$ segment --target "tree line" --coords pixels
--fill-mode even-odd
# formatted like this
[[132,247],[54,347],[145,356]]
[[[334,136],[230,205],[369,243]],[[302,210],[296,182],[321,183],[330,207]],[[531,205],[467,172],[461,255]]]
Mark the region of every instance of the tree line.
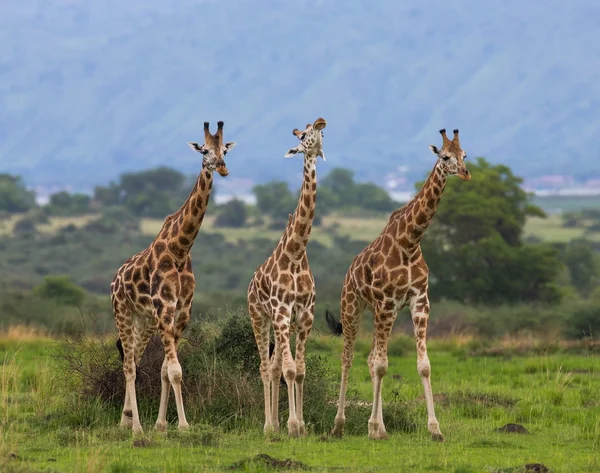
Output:
[[[525,222],[531,216],[544,217],[543,210],[532,204],[532,196],[522,189],[522,180],[504,165],[494,165],[480,158],[468,164],[474,178],[469,183],[450,178],[435,217],[422,242],[422,249],[430,269],[430,293],[433,301],[452,301],[471,306],[496,306],[528,304],[558,307],[561,303],[599,300],[600,268],[599,243],[583,238],[564,243],[535,241],[525,237]],[[121,261],[150,243],[151,236],[141,234],[140,217],[161,218],[177,209],[188,195],[194,180],[172,169],[158,168],[124,175],[115,182],[96,188],[91,196],[61,192],[52,196],[46,206],[36,207],[35,197],[18,176],[0,175],[0,212],[13,213],[56,215],[79,215],[93,212],[99,215],[81,228],[66,227],[51,235],[36,234],[35,227],[21,228],[18,238],[0,236],[0,286],[23,288],[51,284],[37,289],[37,296],[48,298],[59,292],[55,287],[67,284],[65,279],[46,279],[58,275],[66,275],[88,293],[106,295],[111,278]],[[276,242],[250,234],[246,239],[231,243],[222,238],[222,229],[214,233],[202,232],[200,243],[193,248],[193,260],[203,269],[197,272],[199,295],[197,305],[205,309],[233,301],[243,306],[248,278]],[[332,213],[349,212],[364,215],[386,215],[403,204],[392,201],[384,189],[373,184],[356,182],[352,171],[337,168],[319,181],[316,218]],[[285,182],[277,181],[255,186],[256,206],[233,200],[219,206],[211,204],[221,226],[244,226],[251,216],[253,225],[266,216],[264,224],[281,227],[295,207],[299,191],[290,189]],[[319,304],[338,305],[341,283],[352,258],[368,243],[339,234],[335,228],[322,229],[332,235],[333,247],[327,247],[312,238],[308,251],[317,286]],[[600,327],[600,306],[585,314],[587,325]],[[589,211],[583,215],[566,215],[565,226],[577,218],[590,222],[597,214]],[[24,261],[22,255],[27,251],[32,255]],[[19,273],[9,270],[19,265]],[[422,182],[416,182],[415,189],[421,188]]]

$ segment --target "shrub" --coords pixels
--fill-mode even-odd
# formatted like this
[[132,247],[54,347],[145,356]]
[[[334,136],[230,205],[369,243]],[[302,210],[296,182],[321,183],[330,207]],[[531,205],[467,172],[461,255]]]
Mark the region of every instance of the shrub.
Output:
[[247,209],[243,201],[238,199],[233,199],[222,205],[218,214],[215,220],[215,227],[226,227],[239,228],[244,226],[246,222],[248,214]]
[[[263,388],[258,368],[258,355],[248,315],[242,310],[218,319],[203,317],[190,325],[180,346],[179,357],[183,370],[183,393],[187,418],[196,425],[208,423],[226,430],[248,428],[260,430],[264,422]],[[57,358],[69,385],[76,389],[71,405],[64,406],[69,425],[75,428],[82,427],[98,421],[98,401],[112,418],[109,422],[116,424],[123,405],[125,388],[121,362],[115,344],[115,334],[99,338],[83,334],[64,342]],[[333,425],[339,384],[339,373],[331,371],[325,358],[317,354],[309,354],[306,359],[307,370],[304,385],[304,415],[308,431],[327,434]],[[136,391],[142,422],[154,422],[157,415],[161,388],[160,373],[164,352],[160,339],[156,335],[151,340],[137,368]],[[386,406],[385,416],[389,431],[414,429],[413,412],[404,401],[398,400]],[[366,431],[370,407],[356,401],[356,393],[351,391],[349,395],[349,433]],[[284,430],[288,410],[287,389],[281,380],[280,399],[280,422]],[[167,415],[169,421],[175,421],[178,415],[172,397]]]
[[80,306],[83,302],[85,298],[85,291],[79,286],[74,283],[68,276],[57,275],[55,276],[46,276],[43,283],[35,288],[33,292],[43,298],[55,300],[57,302],[65,305]]

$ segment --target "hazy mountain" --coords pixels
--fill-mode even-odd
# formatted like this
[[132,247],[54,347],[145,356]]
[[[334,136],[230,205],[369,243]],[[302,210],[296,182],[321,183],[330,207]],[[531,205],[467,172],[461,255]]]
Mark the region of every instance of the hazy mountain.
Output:
[[470,156],[481,155],[509,165],[522,175],[569,174],[581,179],[599,173],[597,142],[600,136],[600,2],[593,0],[535,2],[462,0],[303,1],[83,0],[3,0],[0,18],[0,170],[23,174],[30,185],[73,184],[81,189],[114,177],[124,171],[166,164],[187,172],[197,172],[201,158],[187,147],[186,141],[202,140],[202,121],[225,120],[226,139],[239,143],[229,156],[230,184],[243,185],[242,179],[261,181],[275,177],[296,180],[302,168],[298,160],[284,160],[283,153],[297,141],[290,131],[322,116],[329,122],[324,135],[327,162],[319,165],[322,171],[341,164],[357,171],[358,178],[381,181],[384,174],[407,165],[409,180],[421,177],[434,161],[426,145],[440,142],[438,128],[461,128],[461,142]]

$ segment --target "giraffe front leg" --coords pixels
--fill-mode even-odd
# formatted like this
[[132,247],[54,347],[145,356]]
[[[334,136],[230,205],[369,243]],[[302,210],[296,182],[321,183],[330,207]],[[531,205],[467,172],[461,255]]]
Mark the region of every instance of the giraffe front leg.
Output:
[[[290,312],[286,310],[286,313],[278,323],[277,319],[274,324],[275,335],[277,339],[277,345],[281,351],[282,359],[283,374],[288,388],[288,397],[289,415],[287,424],[288,428],[288,435],[291,437],[299,437],[299,425],[296,412],[295,397],[294,389],[296,374],[296,364],[292,356],[290,346]],[[281,306],[278,311],[284,311]]]
[[143,429],[140,422],[137,404],[135,387],[136,373],[136,368],[134,358],[134,353],[133,340],[127,338],[122,339],[124,358],[123,369],[126,382],[126,388],[125,403],[121,420],[121,426],[131,428],[134,435],[143,435]]
[[428,416],[428,429],[432,436],[432,440],[443,442],[444,437],[440,430],[438,421],[435,414],[434,403],[430,379],[431,368],[427,353],[426,338],[427,325],[430,309],[427,293],[416,295],[411,301],[410,307],[416,341],[417,355],[417,369],[423,385],[427,408]]
[[273,431],[277,433],[279,430],[280,426],[278,414],[279,408],[279,392],[283,367],[283,361],[281,348],[275,336],[275,345],[270,362],[270,375],[271,397],[271,417],[273,425]]
[[296,358],[295,397],[298,423],[299,421],[299,436],[306,436],[306,431],[305,422],[303,416],[303,384],[306,372],[305,355],[305,350],[308,336],[310,335],[314,318],[314,302],[309,309],[298,314],[297,321]]
[[178,414],[178,428],[181,430],[189,429],[189,425],[186,419],[182,396],[182,369],[177,357],[177,348],[180,335],[174,325],[174,319],[176,308],[175,302],[164,302],[161,312],[157,313],[159,323],[161,340],[163,344],[165,352],[165,358],[167,365],[167,376],[173,390]]
[[371,375],[373,387],[373,403],[371,416],[368,423],[369,439],[382,440],[388,438],[385,428],[382,415],[382,397],[381,393],[383,378],[387,372],[388,364],[388,359],[387,352],[389,339],[395,318],[395,313],[377,311],[375,315],[375,324],[372,350],[369,356],[369,367]]
[[166,415],[167,411],[170,387],[170,383],[168,375],[168,366],[166,356],[162,363],[161,374],[161,390],[159,410],[158,416],[155,425],[155,430],[163,432],[167,430],[167,424]]
[[265,421],[263,430],[266,435],[275,431],[272,418],[271,403],[271,369],[269,357],[269,343],[271,322],[264,312],[253,305],[250,301],[252,299],[257,300],[252,294],[249,297],[249,305],[248,307],[252,323],[253,330],[260,358],[260,372],[263,385],[264,397]]

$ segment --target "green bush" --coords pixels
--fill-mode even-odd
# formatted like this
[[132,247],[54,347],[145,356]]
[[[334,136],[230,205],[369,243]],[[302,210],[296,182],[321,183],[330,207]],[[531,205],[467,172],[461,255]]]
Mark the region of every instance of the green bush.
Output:
[[[247,313],[240,310],[221,318],[203,317],[190,324],[179,349],[179,357],[183,370],[183,392],[187,418],[194,424],[209,424],[226,430],[248,428],[260,431],[264,422],[264,405],[262,381],[259,374],[257,349]],[[85,427],[91,422],[98,422],[98,403],[104,407],[107,417],[104,422],[117,424],[123,404],[125,388],[121,362],[115,344],[116,337],[112,335],[98,339],[84,333],[76,338],[66,341],[58,353],[57,359],[66,377],[65,382],[75,390],[71,403],[60,418],[73,428]],[[339,373],[332,371],[325,357],[309,353],[306,359],[306,377],[304,383],[304,416],[309,432],[320,434],[329,432],[333,424],[339,385]],[[160,373],[164,352],[160,339],[156,336],[151,339],[137,369],[136,387],[139,408],[143,423],[153,423],[157,415],[161,388]],[[386,404],[384,415],[390,432],[414,430],[413,420],[414,412],[403,400],[396,399],[392,404]],[[349,433],[366,431],[370,408],[359,402],[354,391],[349,392]],[[280,422],[284,431],[288,410],[287,388],[281,380],[280,399]],[[168,412],[168,420],[173,423],[178,416],[172,398]]]
[[239,228],[245,225],[248,216],[248,212],[245,203],[238,199],[233,199],[219,207],[219,212],[214,222],[215,227],[224,227]]
[[67,276],[59,275],[47,276],[44,279],[44,283],[34,288],[34,293],[44,299],[50,299],[55,301],[60,304],[75,306],[80,306],[83,302],[86,296],[85,292],[81,287],[77,285]]

